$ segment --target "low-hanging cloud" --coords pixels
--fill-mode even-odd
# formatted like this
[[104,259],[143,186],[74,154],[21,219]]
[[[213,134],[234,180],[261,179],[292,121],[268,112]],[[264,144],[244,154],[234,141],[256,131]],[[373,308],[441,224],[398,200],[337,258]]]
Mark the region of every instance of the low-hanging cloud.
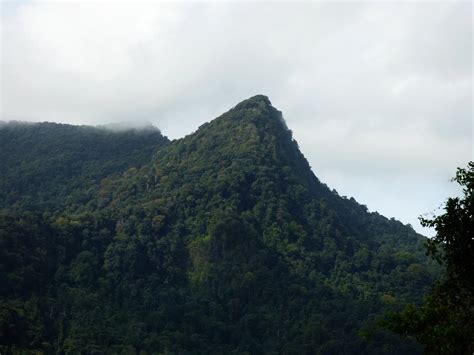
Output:
[[472,156],[472,6],[470,2],[328,3],[137,3],[81,2],[47,3],[34,1],[22,4],[2,2],[1,95],[1,119],[99,124],[121,121],[152,121],[170,138],[178,138],[195,130],[200,124],[215,117],[241,100],[258,93],[266,94],[281,111],[318,176],[344,194],[352,195],[370,208],[414,224],[418,215],[428,211],[453,191],[448,182],[456,167],[464,165]]

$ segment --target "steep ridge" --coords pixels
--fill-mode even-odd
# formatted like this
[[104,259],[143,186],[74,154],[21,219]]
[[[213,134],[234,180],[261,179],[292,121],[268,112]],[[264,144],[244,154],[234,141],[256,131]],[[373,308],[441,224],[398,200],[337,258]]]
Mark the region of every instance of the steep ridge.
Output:
[[[279,111],[272,107],[268,97],[258,95],[242,102],[216,119],[201,126],[195,133],[156,149],[151,162],[102,179],[100,183],[88,187],[86,196],[71,196],[65,213],[55,211],[48,217],[23,214],[0,216],[0,230],[11,231],[0,236],[0,242],[9,246],[7,255],[0,255],[0,260],[22,260],[39,271],[37,278],[45,283],[4,292],[1,297],[12,319],[20,319],[18,334],[36,329],[36,338],[28,343],[47,351],[83,352],[208,353],[304,353],[311,354],[420,353],[422,348],[414,342],[402,339],[377,327],[376,322],[386,311],[396,309],[408,302],[417,302],[429,290],[436,268],[424,255],[423,238],[410,227],[368,211],[354,200],[340,197],[317,179],[292,137]],[[26,277],[24,264],[12,267],[7,264],[0,280],[22,280]],[[21,317],[18,310],[25,310],[33,304],[37,307],[36,318]],[[29,254],[18,240],[28,240],[33,252]],[[49,230],[45,239],[42,230]]]
[[[412,229],[394,220],[390,221],[377,213],[368,213],[366,207],[357,203],[354,199],[343,198],[319,181],[304,158],[278,110],[272,107],[267,97],[259,95],[242,102],[234,108],[211,122],[203,125],[195,133],[174,142],[156,152],[153,163],[138,171],[131,172],[128,178],[115,181],[115,187],[108,189],[113,193],[105,198],[110,200],[115,199],[114,204],[122,200],[133,199],[137,205],[158,207],[165,197],[167,208],[173,207],[173,212],[191,211],[190,216],[195,219],[202,209],[208,213],[228,207],[239,212],[248,211],[257,215],[259,220],[275,221],[275,211],[269,216],[266,210],[269,206],[275,210],[278,196],[291,211],[292,217],[309,219],[311,215],[321,214],[318,223],[326,219],[331,219],[332,227],[338,228],[341,233],[361,239],[398,236],[402,230],[404,241],[415,243],[421,239]],[[173,200],[181,203],[174,207]]]

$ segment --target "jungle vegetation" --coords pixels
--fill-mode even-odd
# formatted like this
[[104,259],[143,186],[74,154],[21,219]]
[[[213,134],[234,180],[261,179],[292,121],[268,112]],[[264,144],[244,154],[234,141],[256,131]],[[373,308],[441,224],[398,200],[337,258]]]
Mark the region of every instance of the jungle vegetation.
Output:
[[170,141],[157,130],[113,132],[99,128],[46,124],[0,124],[0,351],[4,354],[30,353],[89,354],[368,354],[419,354],[424,348],[414,337],[404,337],[378,325],[388,312],[398,313],[409,303],[419,307],[444,269],[424,253],[427,239],[399,221],[385,217],[327,187],[314,174],[278,110],[273,107],[267,97],[258,95],[241,103],[182,139]]

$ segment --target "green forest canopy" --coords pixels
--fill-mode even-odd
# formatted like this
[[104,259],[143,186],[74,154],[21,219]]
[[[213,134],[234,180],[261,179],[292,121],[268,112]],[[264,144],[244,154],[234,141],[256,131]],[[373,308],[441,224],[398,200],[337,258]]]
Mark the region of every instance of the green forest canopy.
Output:
[[398,221],[371,212],[351,198],[342,197],[317,180],[282,117],[266,97],[260,95],[244,101],[183,139],[169,141],[157,131],[111,132],[89,127],[49,124],[0,126],[1,197],[0,232],[0,351],[7,353],[41,352],[46,353],[221,353],[376,354],[421,353],[423,347],[412,339],[404,339],[376,325],[387,311],[395,311],[410,303],[421,303],[441,269],[424,254],[426,239]]

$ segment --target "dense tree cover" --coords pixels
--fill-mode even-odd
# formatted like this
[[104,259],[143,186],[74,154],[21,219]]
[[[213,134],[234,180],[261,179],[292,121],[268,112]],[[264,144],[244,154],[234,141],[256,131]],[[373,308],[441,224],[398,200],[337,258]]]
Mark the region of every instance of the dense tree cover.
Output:
[[154,151],[159,147],[168,143],[168,139],[152,126],[143,128],[114,131],[105,127],[74,126],[65,124],[12,122],[0,124],[0,208],[37,209],[61,209],[72,202],[71,196],[80,204],[90,198],[89,189],[104,178],[119,173],[128,168],[142,166],[149,162]]
[[470,162],[467,169],[459,168],[454,180],[463,186],[463,197],[448,198],[444,208],[445,213],[432,219],[420,218],[424,226],[436,228],[436,235],[433,239],[429,240],[428,251],[434,258],[446,265],[447,273],[436,285],[431,293],[420,307],[409,305],[401,313],[392,313],[384,323],[387,328],[392,329],[401,334],[413,336],[420,342],[426,346],[427,352],[441,354],[474,354],[474,278],[472,274],[474,270],[474,163]]
[[[63,210],[44,202],[33,194],[35,213],[28,212],[29,204],[17,203],[0,215],[0,279],[2,286],[0,317],[0,349],[6,353],[33,351],[68,353],[234,353],[378,354],[421,353],[422,347],[413,340],[403,339],[375,325],[386,311],[400,309],[409,302],[419,302],[429,289],[440,268],[423,254],[425,239],[401,223],[367,211],[365,206],[331,191],[315,177],[282,118],[266,97],[256,95],[184,138],[157,147],[147,164],[134,165],[124,154],[122,169],[78,190],[66,190],[62,198],[66,203]],[[81,176],[88,173],[87,166]]]

